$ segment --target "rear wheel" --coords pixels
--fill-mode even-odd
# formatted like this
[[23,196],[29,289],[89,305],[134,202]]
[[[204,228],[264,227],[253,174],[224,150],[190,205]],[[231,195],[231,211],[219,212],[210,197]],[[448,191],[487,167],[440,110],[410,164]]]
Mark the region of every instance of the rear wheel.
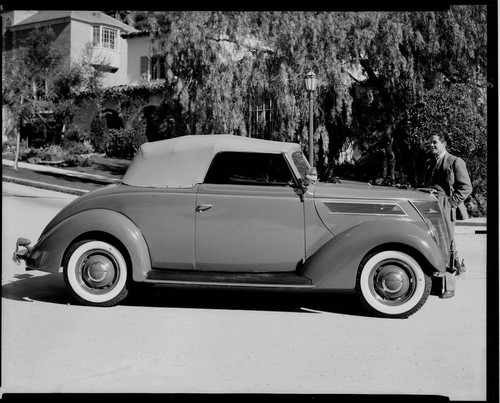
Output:
[[73,296],[82,304],[94,306],[114,306],[123,300],[128,294],[127,282],[128,277],[126,260],[118,248],[106,242],[94,240],[84,240],[74,244],[66,254],[63,263],[64,279]]
[[425,274],[417,261],[409,255],[399,251],[389,250],[368,255],[362,260],[357,273],[356,290],[363,304],[371,313],[381,317],[406,318],[419,310],[426,301],[430,293],[432,284],[430,277]]

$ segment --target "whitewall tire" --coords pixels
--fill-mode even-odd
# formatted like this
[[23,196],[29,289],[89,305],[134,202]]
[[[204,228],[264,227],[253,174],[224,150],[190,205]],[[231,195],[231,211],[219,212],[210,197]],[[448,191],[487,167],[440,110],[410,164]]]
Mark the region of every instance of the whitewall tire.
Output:
[[94,240],[84,240],[74,244],[66,253],[63,264],[64,279],[72,295],[82,304],[96,306],[113,306],[122,301],[128,295],[127,282],[128,277],[126,260],[118,248],[106,242]]
[[366,256],[362,261],[358,270],[356,284],[356,291],[365,307],[376,316],[400,318],[406,318],[420,309],[426,301],[430,293],[432,284],[430,277],[424,273],[419,263],[412,257],[404,252],[393,250],[387,250]]

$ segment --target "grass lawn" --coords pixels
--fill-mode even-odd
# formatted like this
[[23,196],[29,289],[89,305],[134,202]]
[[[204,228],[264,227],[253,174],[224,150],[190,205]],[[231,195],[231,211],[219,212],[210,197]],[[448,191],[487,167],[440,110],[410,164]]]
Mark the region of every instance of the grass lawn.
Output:
[[[50,172],[35,171],[28,169],[20,168],[16,171],[10,166],[2,165],[2,176],[3,176],[40,182],[77,189],[92,191],[107,185],[108,184],[88,179],[83,179],[74,177],[70,177]],[[64,167],[64,169],[110,177],[110,178],[121,179],[129,165],[131,161],[127,160],[116,159],[101,157],[92,158],[93,164],[88,167]],[[5,159],[14,160],[14,155],[3,155],[2,158]]]

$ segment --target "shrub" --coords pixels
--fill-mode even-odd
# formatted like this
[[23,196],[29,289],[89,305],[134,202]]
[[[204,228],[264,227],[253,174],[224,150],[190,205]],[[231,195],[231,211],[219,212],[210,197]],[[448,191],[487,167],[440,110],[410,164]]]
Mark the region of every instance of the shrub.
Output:
[[106,135],[106,155],[109,157],[129,159],[133,157],[140,145],[147,141],[146,134],[146,123],[141,119],[136,119],[131,128],[113,129],[109,129]]
[[80,141],[82,136],[81,135],[79,130],[75,128],[71,128],[64,133],[63,142],[62,140],[63,144],[67,142],[78,142]]
[[44,159],[43,158],[44,154],[43,150],[35,148],[22,148],[20,151],[19,156],[19,160],[22,161],[27,161],[31,159],[40,160]]
[[17,145],[17,141],[16,139],[8,138],[8,140],[2,144],[2,153],[5,154],[15,154]]
[[64,161],[62,165],[62,166],[67,167],[76,167],[74,166],[83,167],[88,167],[93,165],[93,161],[89,158],[84,157],[77,155],[68,154],[64,157]]
[[68,154],[73,155],[77,155],[88,154],[92,152],[92,147],[91,145],[78,142],[74,141],[69,141],[65,139],[63,143],[63,148]]
[[93,145],[96,152],[100,153],[104,153],[106,150],[106,124],[105,120],[97,116],[91,121],[90,132],[90,139]]

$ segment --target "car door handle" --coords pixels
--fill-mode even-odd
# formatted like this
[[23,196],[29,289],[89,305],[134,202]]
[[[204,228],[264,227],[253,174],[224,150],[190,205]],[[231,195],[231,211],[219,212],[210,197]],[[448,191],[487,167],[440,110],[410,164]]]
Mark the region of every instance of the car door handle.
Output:
[[196,212],[200,212],[200,213],[211,208],[213,206],[210,204],[201,204],[196,206]]

